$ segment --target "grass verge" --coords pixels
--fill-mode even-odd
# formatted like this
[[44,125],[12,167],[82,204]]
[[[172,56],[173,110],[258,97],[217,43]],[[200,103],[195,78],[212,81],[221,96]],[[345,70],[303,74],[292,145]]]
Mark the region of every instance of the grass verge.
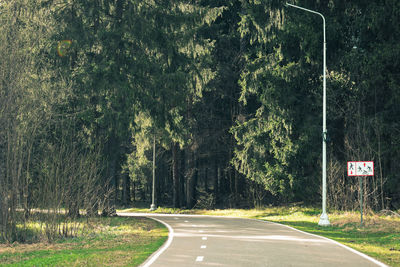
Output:
[[[388,216],[371,213],[364,216],[364,226],[360,227],[360,217],[359,212],[353,212],[330,211],[329,216],[331,226],[325,227],[318,226],[319,217],[321,212],[319,209],[308,207],[296,207],[268,207],[261,209],[242,210],[238,209],[214,210],[185,210],[166,208],[160,208],[154,212],[157,213],[191,214],[212,215],[259,219],[285,224],[297,229],[329,238],[339,242],[368,255],[390,266],[396,267],[400,267],[400,218],[393,216]],[[120,212],[149,212],[148,209],[139,208],[121,210]]]
[[143,262],[164,243],[168,236],[168,230],[161,224],[150,219],[141,218],[108,217],[110,218],[94,218],[89,221],[83,218],[81,223],[89,224],[83,234],[73,238],[68,238],[57,240],[51,243],[45,242],[39,242],[31,244],[0,244],[0,266],[137,266]]

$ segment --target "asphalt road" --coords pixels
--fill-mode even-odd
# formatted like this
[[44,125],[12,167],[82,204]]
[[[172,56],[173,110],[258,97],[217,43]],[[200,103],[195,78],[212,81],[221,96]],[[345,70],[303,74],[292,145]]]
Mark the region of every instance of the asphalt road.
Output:
[[215,266],[243,266],[247,267],[266,266],[363,266],[387,266],[365,255],[325,238],[305,233],[286,226],[269,222],[245,219],[206,216],[171,215],[120,213],[121,216],[146,216],[157,220],[167,225],[170,231],[170,236],[168,240],[160,250],[152,255],[142,266],[163,267]]

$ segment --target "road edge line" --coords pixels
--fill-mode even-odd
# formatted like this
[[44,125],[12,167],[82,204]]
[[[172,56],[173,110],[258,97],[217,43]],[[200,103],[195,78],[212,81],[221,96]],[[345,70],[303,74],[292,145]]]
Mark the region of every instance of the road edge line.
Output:
[[167,223],[161,220],[157,219],[153,217],[147,217],[161,223],[168,228],[169,232],[168,236],[168,240],[155,252],[139,267],[148,267],[152,264],[153,264],[156,259],[171,245],[173,239],[174,233],[174,231],[172,227]]
[[299,232],[312,236],[321,238],[327,240],[356,254],[382,267],[389,267],[389,266],[365,254],[350,247],[339,242],[326,237],[310,233],[303,231],[287,225],[271,221],[266,220],[254,219],[250,219],[253,220],[257,220],[257,221],[275,224],[289,228],[298,232]]
[[[143,216],[143,217],[152,219],[166,226],[169,232],[167,241],[156,251],[149,256],[146,260],[146,261],[142,263],[139,267],[148,267],[152,264],[153,264],[156,259],[169,247],[172,242],[174,235],[174,231],[172,227],[167,223],[161,220],[157,219],[153,217],[147,216]],[[127,212],[125,216],[128,215],[128,217],[138,217],[134,215],[129,216],[128,214]],[[118,216],[124,217],[122,216],[118,214]]]
[[[375,259],[374,258],[354,249],[347,246],[337,241],[330,239],[326,237],[306,232],[287,225],[276,222],[265,220],[249,218],[231,216],[213,215],[188,214],[168,214],[156,213],[152,214],[146,213],[142,213],[142,216],[146,217],[149,216],[178,216],[187,217],[191,216],[198,217],[210,217],[229,218],[244,219],[258,221],[266,223],[270,223],[280,225],[299,232],[312,236],[321,238],[329,241],[352,252],[353,253],[358,255],[376,264],[381,267],[391,267]],[[139,216],[140,213],[135,213]],[[147,266],[140,266],[143,267],[149,267]],[[128,214],[130,213],[125,213]]]

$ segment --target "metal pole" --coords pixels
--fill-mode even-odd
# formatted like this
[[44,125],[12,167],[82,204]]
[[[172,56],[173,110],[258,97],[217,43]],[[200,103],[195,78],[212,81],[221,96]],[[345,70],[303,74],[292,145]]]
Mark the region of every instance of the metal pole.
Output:
[[154,134],[153,141],[153,172],[152,191],[152,203],[150,207],[150,211],[153,211],[157,209],[155,205],[155,158],[156,160],[155,152],[156,154],[155,147],[155,136]]
[[360,191],[359,195],[360,199],[360,206],[361,222],[361,226],[363,226],[363,177],[361,176],[359,177]]
[[288,3],[285,5],[292,7],[316,14],[322,17],[323,21],[323,117],[322,140],[322,213],[318,224],[322,226],[329,226],[330,224],[328,216],[326,210],[326,140],[327,136],[326,121],[326,42],[325,17],[321,13]]

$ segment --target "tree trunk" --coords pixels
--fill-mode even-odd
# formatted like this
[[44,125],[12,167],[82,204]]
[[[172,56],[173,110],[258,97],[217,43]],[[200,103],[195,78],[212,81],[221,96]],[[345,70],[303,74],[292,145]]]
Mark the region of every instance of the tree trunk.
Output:
[[209,193],[208,178],[208,168],[206,168],[208,167],[204,168],[204,189],[206,193]]
[[130,186],[131,184],[129,174],[128,172],[127,172],[123,174],[123,184],[122,199],[123,205],[127,206],[128,205],[129,205],[131,201]]
[[180,186],[179,179],[178,166],[179,162],[178,149],[178,144],[176,143],[175,142],[172,146],[172,157],[173,157],[172,161],[173,183],[173,205],[175,208],[179,208],[179,192]]
[[214,202],[214,206],[218,204],[219,202],[219,169],[216,159],[214,162],[214,171],[213,184]]
[[80,216],[78,203],[75,203],[77,202],[72,200],[70,203],[69,207],[68,208],[68,217],[73,218],[79,218]]
[[180,163],[179,173],[180,185],[180,205],[181,207],[185,207],[186,205],[186,197],[185,190],[186,186],[185,177],[185,167],[186,169],[185,154],[186,156],[185,150],[181,150]]
[[235,198],[234,196],[235,201],[235,205],[236,207],[238,206],[239,198],[239,175],[237,171],[233,168],[234,176],[234,190]]
[[194,167],[195,165],[193,181],[193,186],[192,191],[193,189],[192,196],[193,206],[195,206],[197,202],[197,188],[199,180],[199,162],[197,156],[197,154],[194,154]]
[[108,167],[106,172],[105,183],[105,192],[104,192],[107,197],[105,201],[104,207],[102,211],[102,216],[112,216],[116,215],[116,210],[115,208],[117,192],[116,191],[117,189],[116,174],[117,154],[115,150],[114,150],[116,146],[115,137],[110,137],[110,140],[108,142],[107,152],[109,156],[108,163]]
[[165,185],[165,168],[164,161],[161,157],[160,159],[159,157],[158,162],[159,169],[158,174],[158,178],[156,181],[156,197],[157,203],[158,205],[162,205],[164,201],[163,196],[163,189],[166,188]]
[[195,201],[195,189],[197,177],[197,171],[195,165],[194,153],[191,151],[189,151],[187,158],[188,159],[187,164],[186,178],[187,178],[186,196],[186,200],[187,208],[190,209],[194,207]]
[[131,191],[132,194],[133,202],[137,201],[136,200],[136,185],[135,181],[132,181],[132,193]]

